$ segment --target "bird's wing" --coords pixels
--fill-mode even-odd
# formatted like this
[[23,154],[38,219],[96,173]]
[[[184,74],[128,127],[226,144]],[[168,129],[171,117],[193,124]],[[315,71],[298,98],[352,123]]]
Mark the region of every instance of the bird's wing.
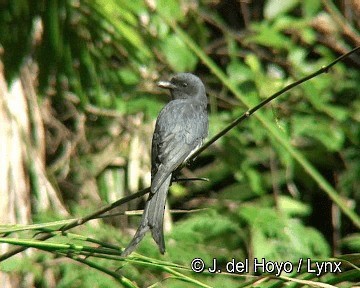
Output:
[[198,147],[207,135],[207,116],[206,112],[202,106],[193,101],[187,101],[183,99],[178,99],[170,102],[163,108],[158,117],[153,137],[152,152],[152,191],[156,192],[157,189],[178,166],[180,166],[196,147]]

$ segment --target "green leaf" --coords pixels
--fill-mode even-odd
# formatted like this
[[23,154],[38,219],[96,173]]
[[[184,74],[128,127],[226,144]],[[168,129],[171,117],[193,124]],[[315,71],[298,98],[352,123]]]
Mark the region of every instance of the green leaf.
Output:
[[[224,240],[224,235],[234,235],[237,225],[226,216],[219,213],[215,210],[211,209],[207,209],[206,211],[197,213],[189,214],[189,216],[175,225],[171,233],[171,240],[169,243],[168,247],[174,247],[174,249],[167,249],[168,252],[173,259],[180,259],[185,262],[189,263],[194,257],[194,251],[196,251],[196,257],[201,257],[206,263],[211,263],[213,257],[219,256],[223,256]],[[209,244],[213,248],[209,254]]]
[[245,38],[245,41],[249,43],[254,43],[266,46],[271,48],[280,49],[291,50],[292,44],[289,38],[288,38],[267,23],[263,22],[259,24],[252,24],[251,26],[254,31],[252,35]]
[[283,261],[296,261],[300,258],[309,257],[325,257],[329,255],[330,251],[329,246],[321,234],[312,228],[306,227],[297,219],[287,218],[284,214],[278,213],[273,209],[264,207],[260,207],[257,205],[242,207],[239,211],[240,216],[247,221],[251,231],[251,242],[254,252],[254,257],[260,259],[264,257],[268,260],[274,261],[278,260]]
[[193,71],[198,61],[198,59],[196,56],[176,34],[172,34],[165,39],[161,45],[161,49],[165,56],[167,61],[173,70],[177,72]]
[[134,85],[138,84],[140,79],[139,78],[138,74],[133,70],[129,68],[123,68],[118,71],[120,79],[122,80],[125,85]]
[[311,212],[311,207],[308,205],[287,196],[281,195],[278,200],[279,209],[284,213],[285,213],[290,216],[294,216],[297,215],[302,216],[306,216],[310,214]]
[[321,110],[328,114],[328,115],[332,117],[338,121],[345,121],[347,117],[348,119],[349,113],[348,109],[347,109],[343,107],[327,104],[328,105],[323,105]]
[[[146,58],[150,57],[151,53],[148,48],[145,44],[141,35],[137,27],[133,26],[122,19],[122,15],[117,8],[116,2],[112,1],[97,0],[93,2],[89,0],[88,5],[106,21],[111,25],[115,33],[130,44],[133,48],[137,49],[135,51],[139,52],[139,56]],[[132,22],[129,16],[125,16],[128,21],[129,19],[131,23]]]
[[316,15],[319,12],[322,5],[321,1],[307,0],[303,0],[302,3],[303,14],[305,14],[305,17],[312,17]]
[[117,98],[116,100],[117,110],[120,112],[124,113],[133,114],[141,111],[145,112],[153,118],[156,118],[163,105],[153,97],[148,95],[142,95],[144,96],[139,96],[136,98],[126,101],[125,100],[121,98]]
[[248,168],[245,172],[246,175],[250,185],[252,192],[253,190],[256,194],[261,195],[265,194],[265,190],[263,187],[261,174],[257,171],[254,169]]
[[230,62],[226,69],[228,75],[230,80],[231,81],[235,84],[243,83],[243,82],[254,79],[253,78],[253,74],[254,75],[247,65],[246,65],[242,62],[236,59],[234,59],[234,60]]
[[174,21],[181,21],[184,17],[183,9],[182,9],[180,1],[172,0],[159,0],[157,1],[156,2],[156,8],[165,16]]
[[245,63],[249,66],[252,73],[256,75],[259,74],[261,74],[262,76],[263,73],[260,60],[259,59],[255,54],[248,54],[245,59]]
[[311,28],[305,28],[300,31],[299,30],[302,40],[306,43],[312,45],[317,42],[317,33]]
[[299,2],[299,0],[288,0],[284,1],[274,0],[268,0],[265,4],[264,10],[264,14],[265,18],[271,20],[279,16],[279,15],[284,14],[289,11],[293,9]]
[[345,138],[344,131],[339,126],[334,123],[330,123],[327,119],[311,116],[295,116],[292,118],[293,130],[293,135],[296,137],[303,136],[310,137],[316,139],[324,145],[327,149],[331,151],[335,151],[339,150],[342,146],[344,142]]
[[354,251],[360,251],[360,233],[355,233],[348,236],[342,240],[343,245],[344,245]]

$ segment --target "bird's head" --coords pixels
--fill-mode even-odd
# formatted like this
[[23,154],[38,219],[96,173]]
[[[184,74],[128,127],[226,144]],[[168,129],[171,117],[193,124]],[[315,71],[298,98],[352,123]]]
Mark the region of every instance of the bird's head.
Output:
[[159,87],[169,89],[172,97],[174,99],[202,98],[205,97],[206,99],[206,94],[204,85],[200,79],[196,76],[190,73],[179,73],[174,76],[170,81],[159,81],[157,84]]

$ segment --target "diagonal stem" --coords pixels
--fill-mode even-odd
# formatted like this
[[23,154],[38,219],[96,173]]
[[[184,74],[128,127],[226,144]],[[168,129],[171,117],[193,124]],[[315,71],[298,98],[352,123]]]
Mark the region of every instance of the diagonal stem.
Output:
[[248,110],[215,135],[209,140],[192,155],[189,159],[189,162],[195,158],[212,144],[236,126],[268,103],[275,99],[286,92],[299,85],[323,73],[327,73],[332,66],[346,58],[360,49],[360,46],[355,48],[347,53],[339,57],[328,65],[323,67],[317,71],[309,75],[302,78],[301,79],[286,86],[284,88],[270,96],[252,108]]
[[[328,65],[323,67],[317,71],[285,87],[247,111],[215,135],[193,154],[188,160],[192,160],[195,158],[212,144],[244,120],[268,103],[289,90],[321,74],[328,72],[328,70],[338,62],[343,60],[360,49],[360,46],[339,57]],[[148,187],[133,194],[120,199],[84,217],[75,220],[68,224],[59,229],[64,232],[98,217],[103,214],[125,203],[149,193],[151,187]],[[27,247],[17,247],[5,253],[0,256],[0,262],[9,258],[27,249]],[[44,241],[55,236],[52,234],[48,233],[36,239]],[[356,217],[350,214],[352,221],[360,228],[360,224]]]

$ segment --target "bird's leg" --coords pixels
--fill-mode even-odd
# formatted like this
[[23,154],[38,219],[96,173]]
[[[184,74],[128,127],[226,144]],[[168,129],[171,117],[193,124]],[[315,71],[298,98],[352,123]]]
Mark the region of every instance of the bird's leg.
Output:
[[188,167],[189,167],[195,162],[196,158],[192,159],[190,159],[186,161],[185,165]]
[[179,171],[174,171],[173,175],[172,176],[171,182],[170,186],[172,183],[173,182],[179,182],[196,181],[204,181],[209,182],[209,179],[207,178],[191,177],[193,178],[180,178],[179,175],[180,174]]
[[179,180],[179,177],[180,171],[176,170],[172,173],[171,181],[170,182],[170,186],[171,186],[173,182],[179,182],[178,178]]

